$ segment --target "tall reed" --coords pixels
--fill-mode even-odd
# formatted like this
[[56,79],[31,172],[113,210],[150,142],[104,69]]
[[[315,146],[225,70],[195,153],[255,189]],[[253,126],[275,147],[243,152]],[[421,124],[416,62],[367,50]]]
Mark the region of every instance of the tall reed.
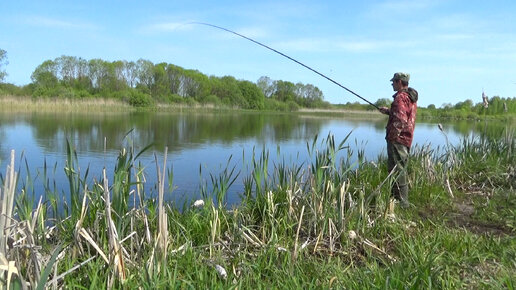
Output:
[[[105,170],[99,182],[85,180],[74,164],[67,163],[77,200],[76,216],[71,212],[54,226],[43,226],[50,217],[43,200],[25,220],[20,220],[16,206],[10,220],[9,236],[2,237],[4,251],[2,284],[15,281],[18,285],[36,286],[42,281],[47,287],[158,288],[247,288],[251,287],[318,288],[482,288],[488,280],[492,285],[509,288],[513,284],[515,243],[510,221],[515,217],[512,207],[514,194],[514,156],[506,153],[515,149],[513,137],[491,140],[471,139],[451,149],[458,160],[448,167],[444,166],[450,154],[426,146],[414,148],[409,164],[410,199],[418,208],[390,213],[390,188],[393,178],[387,171],[384,156],[373,162],[360,158],[349,160],[352,153],[346,145],[349,135],[339,144],[332,135],[307,143],[310,160],[300,165],[281,162],[269,168],[269,151],[253,152],[249,174],[243,177],[244,187],[241,204],[228,208],[224,206],[227,194],[239,175],[229,159],[219,175],[210,174],[212,189],[211,194],[205,193],[203,203],[185,203],[182,208],[166,203],[167,194],[173,192],[173,172],[167,170],[167,148],[162,163],[155,157],[158,175],[157,186],[149,186],[142,165],[136,165],[138,155],[132,148],[120,150],[111,186]],[[478,211],[490,209],[483,222],[495,221],[504,235],[475,234],[474,230],[450,225],[455,220],[475,217],[454,215],[454,204],[469,201]],[[480,185],[483,191],[493,191],[489,198],[472,196],[472,189]],[[455,194],[447,196],[443,183],[447,177]],[[7,184],[11,177],[3,179],[3,195]],[[8,223],[6,214],[0,216],[0,222]],[[156,188],[158,193],[156,198],[149,192]],[[8,205],[2,194],[2,209]],[[59,250],[55,250],[61,241],[64,246]],[[483,173],[479,168],[490,170]],[[15,175],[10,166],[8,171]]]

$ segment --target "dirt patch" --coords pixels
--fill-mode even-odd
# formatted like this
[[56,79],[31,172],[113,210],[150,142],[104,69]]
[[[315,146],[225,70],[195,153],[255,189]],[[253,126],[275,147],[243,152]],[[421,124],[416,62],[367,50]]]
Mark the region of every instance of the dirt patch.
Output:
[[511,235],[511,230],[504,225],[495,222],[485,221],[481,221],[473,218],[473,214],[475,213],[475,207],[470,203],[463,202],[456,202],[454,205],[454,211],[448,213],[446,216],[449,217],[448,224],[455,227],[463,228],[473,233],[481,235],[482,234],[493,235],[498,236]]
[[441,217],[445,219],[448,226],[455,228],[462,228],[476,234],[481,235],[508,236],[514,235],[510,228],[502,224],[492,221],[482,221],[474,218],[475,208],[472,203],[464,201],[456,201],[453,206],[445,211],[432,208],[431,206],[427,206],[418,210],[419,216],[423,219],[435,220]]

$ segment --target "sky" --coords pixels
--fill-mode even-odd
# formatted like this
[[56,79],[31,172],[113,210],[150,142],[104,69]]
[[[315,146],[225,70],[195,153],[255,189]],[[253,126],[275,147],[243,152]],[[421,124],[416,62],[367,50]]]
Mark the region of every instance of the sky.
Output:
[[313,68],[370,101],[391,97],[393,93],[390,78],[397,71],[411,73],[410,85],[419,91],[419,106],[454,104],[470,99],[475,103],[481,102],[482,90],[489,96],[516,97],[516,1],[439,0],[333,1],[285,1],[281,0],[243,1],[222,0],[212,1],[183,0],[111,1],[104,0],[76,1],[4,1],[0,1],[0,48],[7,51],[8,64],[1,67],[9,74],[4,81],[18,85],[28,84],[35,68],[46,60],[52,60],[63,55],[79,57],[87,60],[98,58],[108,61],[146,59],[156,64],[163,62],[197,70],[207,75],[222,76],[230,75],[238,79],[255,82],[262,76],[295,83],[313,84],[322,90],[326,101],[331,103],[364,102],[336,85],[307,69],[273,52],[227,32],[190,22],[204,22],[230,29],[269,46]]

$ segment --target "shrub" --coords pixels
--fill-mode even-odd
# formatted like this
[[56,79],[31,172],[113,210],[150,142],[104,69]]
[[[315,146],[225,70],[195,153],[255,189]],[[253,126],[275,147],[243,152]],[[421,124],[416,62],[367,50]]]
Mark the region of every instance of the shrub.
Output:
[[140,92],[136,91],[132,91],[129,96],[129,98],[128,102],[131,106],[138,107],[148,107],[153,106],[154,102],[150,95]]
[[264,104],[265,110],[274,111],[286,111],[287,109],[287,108],[286,104],[277,100],[270,98],[266,98]]
[[200,100],[202,104],[210,104],[219,105],[221,104],[221,100],[215,95],[210,95],[206,96]]
[[296,102],[292,101],[288,101],[286,104],[286,106],[289,112],[290,111],[298,111],[300,107]]
[[198,104],[198,102],[194,99],[190,97],[186,97],[188,98],[184,98],[184,102],[188,105],[190,106],[194,106]]
[[92,96],[87,90],[83,89],[79,90],[77,90],[75,91],[75,95],[80,98],[91,98]]

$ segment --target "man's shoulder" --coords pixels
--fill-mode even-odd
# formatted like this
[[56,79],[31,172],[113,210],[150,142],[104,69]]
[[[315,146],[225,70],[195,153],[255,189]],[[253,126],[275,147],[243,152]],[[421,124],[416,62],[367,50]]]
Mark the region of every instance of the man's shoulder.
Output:
[[406,90],[402,90],[397,92],[396,92],[394,96],[394,98],[399,100],[410,99],[409,96],[408,92]]
[[396,93],[396,97],[397,97],[401,98],[399,99],[405,101],[409,101],[413,103],[416,103],[418,99],[418,93],[415,89],[411,88],[407,88],[409,89],[404,89]]

